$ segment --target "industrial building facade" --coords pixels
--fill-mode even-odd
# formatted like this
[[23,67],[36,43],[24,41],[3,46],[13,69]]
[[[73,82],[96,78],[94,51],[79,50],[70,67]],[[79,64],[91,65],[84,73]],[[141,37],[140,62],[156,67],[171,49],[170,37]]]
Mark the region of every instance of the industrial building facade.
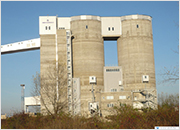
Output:
[[[121,103],[132,105],[135,108],[141,108],[149,106],[155,109],[157,104],[155,75],[154,54],[153,45],[152,22],[151,16],[143,15],[132,15],[117,17],[104,17],[88,15],[83,15],[79,16],[68,17],[46,16],[39,16],[39,23],[40,45],[40,70],[41,76],[45,76],[49,67],[58,69],[58,64],[61,63],[65,64],[65,68],[67,71],[67,92],[68,110],[74,114],[90,114],[92,110],[98,110],[98,112],[104,115],[110,114],[109,113],[110,108]],[[105,67],[104,60],[104,40],[117,40],[118,66]],[[41,106],[43,108],[42,103]]]

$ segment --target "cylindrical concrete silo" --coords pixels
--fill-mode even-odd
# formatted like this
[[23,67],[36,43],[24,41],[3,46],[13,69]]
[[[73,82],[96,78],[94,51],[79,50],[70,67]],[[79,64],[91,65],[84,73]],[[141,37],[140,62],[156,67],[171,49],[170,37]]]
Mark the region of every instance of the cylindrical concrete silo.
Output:
[[72,34],[74,38],[72,42],[73,52],[73,77],[76,78],[80,78],[81,85],[89,85],[89,76],[96,76],[97,78],[97,85],[103,85],[103,76],[104,56],[104,49],[103,40],[101,34],[101,24],[100,17],[96,16],[88,16],[84,15],[86,16],[78,16],[72,17],[71,24],[71,28]]
[[[104,47],[103,40],[101,34],[101,24],[100,17],[98,16],[82,15],[84,16],[77,16],[71,17],[71,29],[73,38],[72,43],[73,64],[73,78],[80,78],[81,92],[81,104],[82,102],[81,110],[87,112],[88,110],[88,102],[92,102],[92,99],[91,86],[89,82],[89,76],[96,76],[97,81],[95,85],[94,86],[95,92],[99,91],[99,89],[103,90],[103,77],[104,57]],[[96,101],[100,100],[98,98],[95,93]]]
[[[127,90],[147,88],[156,88],[155,77],[154,55],[153,44],[152,25],[151,20],[153,19],[149,16],[145,15],[131,15],[129,16],[125,16],[121,17],[121,21],[122,33],[121,37],[117,40],[118,56],[118,62],[119,66],[122,66],[123,70],[123,84],[125,89]],[[149,83],[142,83],[142,75],[149,75]]]

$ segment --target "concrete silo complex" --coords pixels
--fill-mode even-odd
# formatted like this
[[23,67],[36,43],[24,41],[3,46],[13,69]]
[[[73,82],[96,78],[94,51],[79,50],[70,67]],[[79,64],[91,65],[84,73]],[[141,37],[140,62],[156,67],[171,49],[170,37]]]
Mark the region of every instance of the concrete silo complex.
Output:
[[[149,107],[156,108],[157,105],[155,75],[152,28],[152,20],[151,16],[143,15],[132,15],[117,17],[104,17],[88,15],[83,15],[79,16],[67,17],[45,16],[40,16],[40,24],[41,58],[41,75],[46,72],[48,67],[52,64],[55,66],[52,61],[53,60],[57,62],[62,62],[66,63],[67,75],[68,79],[67,84],[67,95],[69,107],[69,111],[73,111],[73,114],[83,114],[87,113],[90,114],[94,109],[98,109],[99,112],[105,115],[109,113],[106,110],[113,106],[118,105],[118,101],[128,104],[133,105],[134,108],[138,108]],[[104,40],[117,40],[118,62],[118,66],[105,67],[104,62]],[[75,100],[78,100],[79,105],[72,105]]]
[[[156,89],[155,72],[152,27],[152,17],[147,15],[140,15],[131,15],[116,17],[105,17],[86,15],[68,17],[46,16],[39,16],[39,30],[40,38],[27,41],[18,42],[11,45],[5,45],[1,46],[2,54],[35,49],[40,49],[40,64],[41,84],[41,88],[45,87],[44,82],[49,82],[56,86],[57,90],[48,90],[49,94],[54,92],[58,95],[60,91],[58,87],[61,86],[61,82],[58,82],[60,73],[57,73],[59,69],[59,65],[63,65],[63,76],[67,77],[65,87],[63,99],[67,102],[68,111],[74,114],[92,114],[96,112],[103,115],[111,114],[108,112],[114,105],[127,104],[131,105],[135,108],[140,109],[150,107],[154,109],[157,108],[157,98]],[[118,62],[118,66],[105,66],[104,61],[104,40],[113,40],[117,41]],[[55,74],[54,79],[50,79],[47,74],[50,72]],[[41,111],[45,108],[41,102]],[[46,100],[46,104],[48,104],[49,100]]]

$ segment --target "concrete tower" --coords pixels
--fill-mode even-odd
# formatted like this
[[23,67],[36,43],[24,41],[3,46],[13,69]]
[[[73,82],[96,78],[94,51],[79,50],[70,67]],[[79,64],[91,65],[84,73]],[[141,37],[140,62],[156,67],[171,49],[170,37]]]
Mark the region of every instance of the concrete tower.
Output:
[[122,34],[120,38],[117,40],[118,56],[118,66],[122,66],[123,72],[123,81],[124,87],[126,90],[139,89],[145,88],[145,86],[142,82],[142,75],[149,75],[149,83],[145,84],[147,88],[156,88],[155,83],[155,73],[154,60],[153,41],[151,17],[146,15],[131,15],[129,16],[122,16],[121,19]]
[[[44,89],[45,90],[41,89],[41,96],[43,97],[45,105],[46,104],[50,104],[48,105],[47,105],[49,109],[51,109],[52,103],[52,101],[49,101],[49,99],[45,91],[48,91],[48,93],[52,93],[52,94],[50,94],[54,99],[55,96],[53,97],[53,92],[54,93],[57,93],[57,97],[59,94],[60,92],[57,81],[57,77],[55,78],[54,78],[56,75],[58,71],[58,69],[62,69],[66,70],[67,66],[67,58],[66,37],[66,30],[64,29],[57,29],[57,17],[55,16],[41,16],[39,19],[40,27],[39,31],[40,37],[40,46],[40,68],[41,84],[41,88],[45,87],[44,88]],[[45,110],[44,112],[44,106],[42,103],[41,108],[42,113],[47,111]],[[63,64],[62,68],[58,68],[59,64],[58,66],[59,63]],[[66,76],[67,70],[64,75]],[[64,97],[67,96],[66,94]],[[57,98],[58,101],[58,96]]]
[[[90,16],[84,15],[86,16],[76,16],[72,17],[71,22],[71,29],[73,37],[72,43],[73,63],[73,78],[80,78],[81,92],[81,101],[83,108],[86,108],[84,110],[88,111],[88,102],[93,100],[92,99],[91,86],[89,82],[89,76],[95,76],[97,80],[96,85],[94,85],[94,87],[95,91],[99,91],[99,89],[103,90],[103,77],[104,57],[104,47],[103,40],[101,34],[101,24],[100,17],[98,16]],[[97,96],[96,98],[96,102],[98,100]]]

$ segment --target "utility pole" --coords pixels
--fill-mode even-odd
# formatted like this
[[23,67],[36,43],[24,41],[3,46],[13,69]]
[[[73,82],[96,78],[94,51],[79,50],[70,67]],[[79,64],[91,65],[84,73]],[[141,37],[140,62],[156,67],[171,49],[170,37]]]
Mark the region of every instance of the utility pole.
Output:
[[24,96],[25,84],[21,84],[20,86],[22,87],[21,92],[21,109],[23,113],[24,111]]
[[95,98],[94,94],[93,83],[92,85],[92,91],[91,89],[92,95],[92,102],[94,103],[95,102]]

